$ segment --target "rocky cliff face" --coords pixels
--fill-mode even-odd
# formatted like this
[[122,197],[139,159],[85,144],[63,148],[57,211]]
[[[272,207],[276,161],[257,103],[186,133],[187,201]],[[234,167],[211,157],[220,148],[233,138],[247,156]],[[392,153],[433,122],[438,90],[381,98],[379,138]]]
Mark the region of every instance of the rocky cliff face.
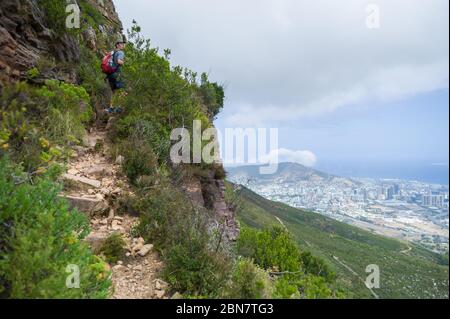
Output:
[[[101,57],[105,50],[111,48],[113,44],[122,33],[122,24],[111,0],[84,0],[92,9],[101,14],[102,22],[95,31],[92,26],[84,26],[82,20],[80,33],[76,36],[68,32],[60,33],[56,32],[55,27],[49,20],[44,9],[39,0],[1,0],[0,5],[0,88],[8,83],[26,79],[37,84],[42,83],[47,79],[56,79],[71,83],[77,83],[76,65],[80,62],[80,40],[87,47]],[[221,228],[229,240],[234,240],[239,232],[233,211],[227,205],[225,201],[225,189],[223,180],[216,178],[213,172],[206,172],[204,177],[200,179],[196,178],[186,182],[184,189],[194,202],[211,210],[215,213],[216,217],[213,223]],[[40,75],[36,78],[30,79],[27,74],[32,68],[39,65]],[[68,3],[77,3],[77,0],[69,0]],[[42,67],[38,64],[46,64],[51,66]],[[85,8],[80,5],[81,11]],[[52,60],[56,63],[48,63]]]
[[[38,64],[40,59],[49,59],[54,58],[56,62],[76,64],[79,60],[80,56],[79,40],[75,37],[65,34],[59,34],[54,31],[54,27],[46,17],[43,7],[39,4],[39,0],[1,0],[0,5],[0,83],[24,79],[26,76],[26,72]],[[105,24],[98,27],[106,36],[111,37],[121,33],[122,25],[111,0],[86,0],[92,7],[102,14],[105,19]],[[47,71],[46,78],[56,78],[69,82],[76,82],[76,77],[73,70],[60,68]],[[83,38],[92,49],[97,49],[95,32],[88,28],[83,33]],[[68,2],[77,2],[73,0]]]
[[190,176],[183,181],[183,189],[194,203],[200,206],[205,207],[214,212],[215,219],[211,223],[210,228],[222,233],[225,240],[230,241],[235,241],[239,234],[239,228],[237,222],[236,222],[235,209],[227,204],[225,197],[225,185],[224,180],[216,178],[214,171],[210,170],[209,171],[205,171],[201,177],[195,176]]

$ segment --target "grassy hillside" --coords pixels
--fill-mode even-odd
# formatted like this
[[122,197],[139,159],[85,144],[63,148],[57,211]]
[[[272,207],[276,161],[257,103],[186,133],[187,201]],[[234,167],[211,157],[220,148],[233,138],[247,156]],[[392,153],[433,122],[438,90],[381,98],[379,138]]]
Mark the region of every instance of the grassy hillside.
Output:
[[[371,294],[359,277],[364,278],[368,275],[365,271],[367,265],[374,264],[379,265],[381,274],[380,289],[375,289],[376,294],[381,298],[448,298],[448,267],[440,256],[416,245],[376,235],[369,232],[334,220],[318,214],[296,209],[284,204],[267,200],[245,188],[234,192],[230,186],[227,192],[228,200],[236,202],[238,209],[238,217],[241,223],[247,226],[259,229],[282,224],[291,232],[301,249],[309,251],[315,255],[326,260],[332,268],[338,275],[338,281],[348,292],[348,296],[358,298],[372,298]],[[355,275],[352,270],[360,276]]]

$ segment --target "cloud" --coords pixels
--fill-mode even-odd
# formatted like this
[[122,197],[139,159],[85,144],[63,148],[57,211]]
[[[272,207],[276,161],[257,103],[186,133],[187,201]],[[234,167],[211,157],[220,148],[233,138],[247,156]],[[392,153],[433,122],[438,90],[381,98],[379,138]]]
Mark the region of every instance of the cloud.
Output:
[[449,164],[447,163],[441,162],[437,162],[439,163],[433,163],[430,165],[435,166],[443,166],[441,167],[445,166],[449,166]]
[[[299,119],[334,112],[345,106],[373,105],[416,95],[421,93],[448,88],[449,76],[449,58],[448,1],[436,0],[379,0],[375,1],[353,0],[340,1],[330,0],[305,1],[291,0],[214,0],[154,0],[134,0],[131,7],[128,0],[114,0],[126,25],[135,17],[156,46],[172,48],[173,63],[210,73],[212,79],[226,84],[226,106],[219,118],[228,126],[251,126],[278,123],[293,123]],[[366,25],[367,14],[366,7],[369,3],[376,3],[380,9],[380,29],[369,29]]]
[[226,116],[226,125],[231,126],[262,126],[271,123],[281,123],[294,121],[299,118],[311,117],[335,111],[344,106],[355,106],[365,104],[374,104],[404,99],[418,94],[430,92],[441,89],[448,88],[448,71],[449,65],[448,61],[440,61],[431,64],[416,66],[407,66],[401,65],[374,71],[358,81],[356,79],[354,84],[340,90],[330,91],[324,90],[323,95],[312,98],[301,104],[295,104],[295,102],[289,102],[285,104],[269,104],[261,102],[261,104],[241,103],[236,103]]
[[316,164],[317,160],[316,155],[312,152],[308,150],[297,150],[297,151],[284,148],[279,148],[281,149],[273,150],[267,155],[262,157],[260,160],[261,163],[276,163],[289,162],[301,164],[308,167],[312,167]]

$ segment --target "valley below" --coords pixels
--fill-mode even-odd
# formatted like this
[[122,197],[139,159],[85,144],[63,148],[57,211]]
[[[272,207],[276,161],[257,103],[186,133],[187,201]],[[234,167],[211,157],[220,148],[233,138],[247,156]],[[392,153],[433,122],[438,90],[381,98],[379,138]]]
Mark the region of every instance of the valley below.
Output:
[[260,175],[256,167],[242,167],[229,169],[229,180],[237,184],[241,184],[265,198],[298,208],[313,211],[342,222],[382,235],[419,244],[435,252],[444,254],[448,253],[449,229],[448,198],[448,186],[430,184],[414,181],[360,178],[349,178],[330,175],[294,163],[281,163],[278,173],[271,175]]
[[[356,227],[321,214],[298,208],[264,198],[244,186],[230,183],[227,188],[228,200],[237,206],[237,215],[241,226],[259,229],[265,229],[273,227],[281,227],[287,229],[292,235],[300,249],[323,259],[337,275],[337,285],[343,288],[347,298],[371,298],[390,299],[394,298],[431,299],[448,298],[448,255],[436,253],[419,244],[407,241],[380,235],[366,230],[361,227]],[[376,265],[380,271],[380,288],[369,289],[364,282],[368,275],[367,268]]]

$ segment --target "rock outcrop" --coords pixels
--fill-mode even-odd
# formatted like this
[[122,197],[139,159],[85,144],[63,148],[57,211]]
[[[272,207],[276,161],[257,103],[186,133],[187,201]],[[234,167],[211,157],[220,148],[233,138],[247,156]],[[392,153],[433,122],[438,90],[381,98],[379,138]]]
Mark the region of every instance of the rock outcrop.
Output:
[[[1,0],[0,5],[0,84],[18,80],[25,79],[28,71],[39,63],[39,59],[54,59],[58,62],[63,62],[76,65],[80,58],[79,38],[66,34],[59,34],[53,30],[53,27],[46,17],[45,12],[39,4],[39,0]],[[99,11],[105,18],[106,23],[98,27],[104,35],[112,37],[122,33],[122,25],[111,0],[85,0],[95,9]],[[69,68],[51,68],[42,76],[46,78],[54,78],[73,83],[77,81],[75,72]],[[87,42],[92,49],[97,49],[95,32],[84,31],[83,36],[83,41]]]
[[207,208],[214,212],[214,217],[210,224],[211,231],[212,230],[218,231],[224,235],[224,239],[228,241],[235,241],[239,233],[239,228],[236,219],[235,209],[227,204],[225,197],[225,184],[223,180],[215,177],[215,172],[212,170],[208,170],[200,177],[194,176],[190,176],[182,181],[182,188],[194,204]]

